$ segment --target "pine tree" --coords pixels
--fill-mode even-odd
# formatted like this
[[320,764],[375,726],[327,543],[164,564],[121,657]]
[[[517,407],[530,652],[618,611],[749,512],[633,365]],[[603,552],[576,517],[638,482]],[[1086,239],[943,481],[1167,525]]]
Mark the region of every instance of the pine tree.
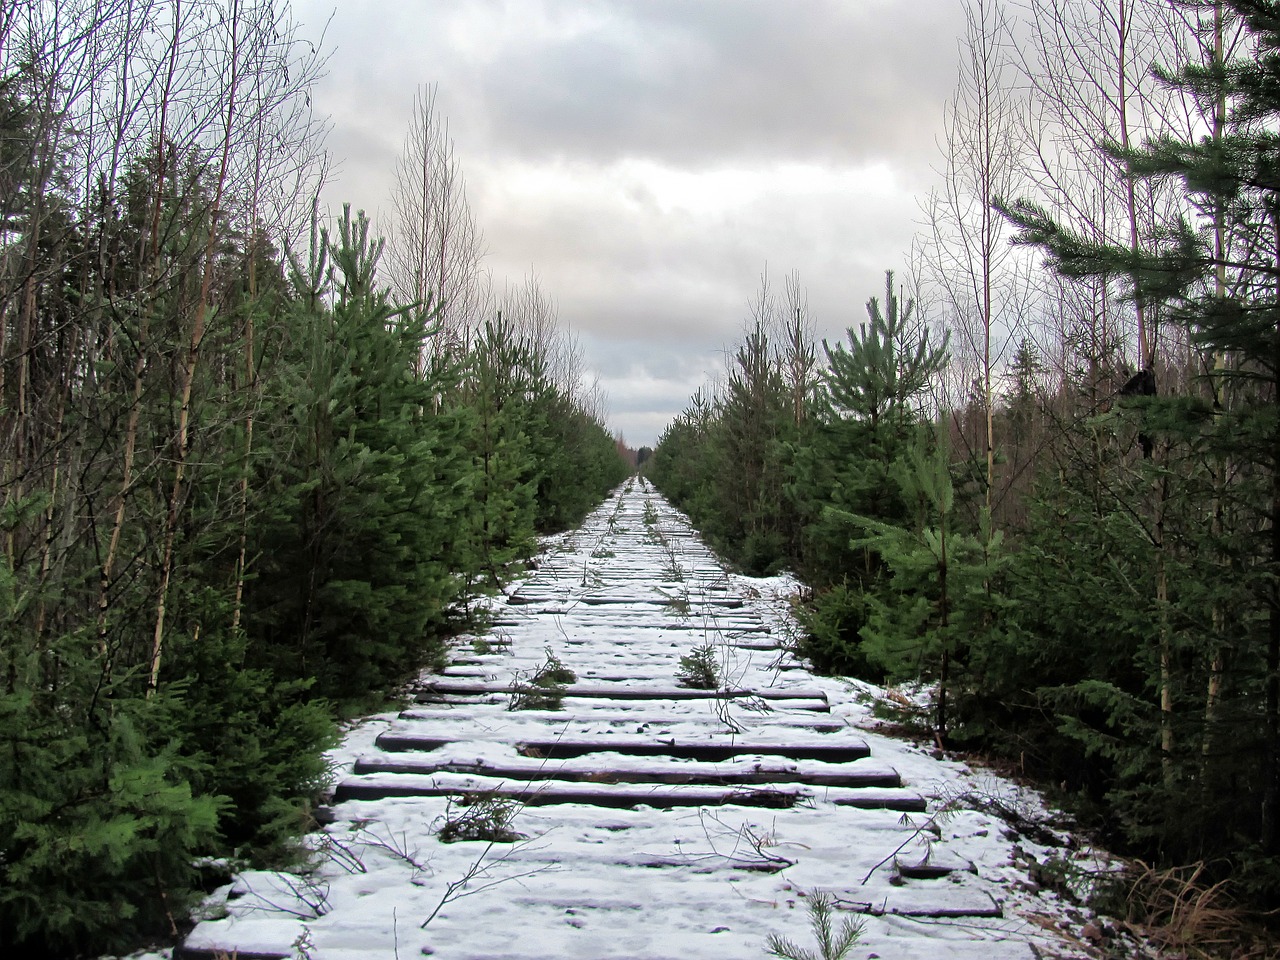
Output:
[[710,437],[718,419],[715,406],[700,389],[691,399],[689,406],[666,427],[652,455],[647,471],[648,476],[678,508],[687,513],[701,531],[707,535],[713,522],[719,522],[712,489],[714,474],[712,466]]
[[511,565],[529,554],[535,533],[535,495],[541,470],[530,451],[528,396],[531,385],[531,353],[529,344],[501,314],[489,321],[468,355],[465,401],[471,412],[473,433],[467,444],[477,474],[472,490],[474,499],[470,537],[480,568],[490,586],[500,584]]
[[718,465],[713,473],[721,519],[720,532],[727,554],[749,573],[764,574],[785,561],[785,549],[782,488],[784,444],[795,429],[783,380],[764,325],[757,323],[736,350],[720,410],[714,450]]
[[838,343],[833,347],[823,340],[827,365],[820,390],[823,406],[836,417],[866,422],[874,433],[884,427],[893,430],[914,418],[914,405],[929,388],[932,378],[946,365],[948,337],[944,334],[940,342],[932,342],[928,328],[915,325],[913,299],[903,304],[893,289],[893,272],[886,270],[884,306],[873,296],[866,305],[869,321],[860,324],[856,333],[852,327],[847,329],[848,347]]
[[[394,307],[375,279],[381,244],[369,240],[369,222],[346,211],[335,239],[324,235],[323,255],[307,284],[336,283],[332,308],[307,296],[298,300],[292,321],[291,362],[279,371],[283,392],[274,398],[267,416],[277,431],[258,459],[269,507],[253,528],[250,555],[257,558],[246,594],[245,629],[273,654],[263,662],[281,677],[316,678],[318,694],[339,699],[355,699],[380,689],[439,654],[441,639],[427,627],[441,624],[465,591],[444,548],[470,491],[451,450],[458,440],[452,416],[434,414],[434,400],[448,383],[420,379],[416,372],[431,314],[414,306]],[[323,267],[327,257],[337,274]]]
[[788,489],[807,525],[803,569],[817,587],[848,578],[862,582],[877,577],[880,567],[866,549],[850,550],[848,529],[825,511],[825,507],[889,522],[906,521],[907,513],[889,471],[916,435],[922,397],[947,361],[947,337],[934,343],[927,328],[914,321],[914,300],[903,305],[893,289],[893,273],[887,270],[884,307],[874,296],[866,305],[868,321],[846,331],[848,344],[822,342],[827,364],[820,374],[811,442],[797,452],[795,478]]
[[1001,535],[984,522],[976,534],[963,532],[957,521],[955,497],[946,445],[922,436],[893,465],[890,472],[911,515],[907,522],[899,524],[831,509],[831,513],[863,532],[852,545],[871,547],[882,558],[887,572],[882,584],[867,594],[870,608],[862,631],[864,656],[883,667],[891,679],[936,679],[934,726],[939,743],[948,737],[951,719],[949,709],[958,668],[968,663],[971,651],[992,628],[998,603],[993,582],[1002,566]]

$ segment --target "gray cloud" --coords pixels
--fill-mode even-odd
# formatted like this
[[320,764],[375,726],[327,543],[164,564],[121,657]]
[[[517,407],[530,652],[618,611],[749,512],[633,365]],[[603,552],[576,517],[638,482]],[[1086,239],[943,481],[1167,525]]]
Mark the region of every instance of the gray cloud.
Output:
[[[623,156],[647,156],[683,164],[747,160],[803,159],[848,163],[931,145],[945,94],[953,79],[958,3],[811,1],[800,3],[636,1],[608,5],[611,17],[562,38],[524,44],[503,53],[486,73],[483,87],[500,149],[535,157],[568,155],[608,160]],[[577,3],[557,4],[566,20]]]
[[[437,82],[461,143],[502,156],[589,158],[598,162],[644,155],[680,165],[789,159],[851,164],[888,155],[928,158],[944,102],[954,81],[961,10],[956,0],[805,0],[801,2],[756,2],[752,0],[506,0],[417,0],[413,3],[345,2],[335,13],[329,37],[338,44],[327,92],[357,102],[365,127],[384,125],[392,143],[399,144],[415,84]],[[308,21],[323,22],[324,4],[305,0],[297,6]]]
[[601,338],[588,334],[581,337],[583,345],[592,358],[608,392],[612,424],[635,446],[654,443],[674,414],[684,408],[691,396],[720,364],[720,351],[696,347],[682,340],[675,349],[659,346],[649,339]]
[[[738,335],[765,263],[779,284],[784,271],[799,269],[820,336],[836,337],[862,317],[862,304],[882,287],[882,270],[901,267],[919,215],[915,198],[930,186],[943,105],[953,86],[962,8],[953,0],[608,0],[419,0],[403,3],[345,1],[333,15],[328,40],[337,46],[315,104],[334,120],[329,145],[340,167],[324,196],[333,206],[345,199],[374,215],[387,209],[391,180],[418,84],[439,83],[439,107],[447,117],[499,285],[533,268],[582,343],[612,400],[612,419],[634,443],[651,443]],[[294,0],[300,20],[319,25],[329,12],[314,0]]]

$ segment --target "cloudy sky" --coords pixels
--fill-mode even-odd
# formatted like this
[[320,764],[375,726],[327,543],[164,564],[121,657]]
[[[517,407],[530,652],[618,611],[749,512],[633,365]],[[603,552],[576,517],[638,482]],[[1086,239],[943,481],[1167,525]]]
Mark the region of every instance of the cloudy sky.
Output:
[[882,290],[884,269],[902,269],[920,217],[918,201],[935,183],[943,105],[954,87],[962,13],[958,0],[342,0],[297,0],[293,9],[311,37],[327,22],[330,70],[316,93],[316,108],[332,117],[329,147],[337,166],[325,197],[335,208],[345,200],[376,218],[389,213],[390,184],[420,84],[438,84],[437,105],[449,121],[472,206],[488,243],[487,265],[500,286],[535,271],[609,394],[609,424],[635,446],[654,443],[668,421],[722,364],[723,350],[738,338],[766,268],[780,291],[784,274],[797,270],[819,335],[834,338],[864,317],[864,301]]

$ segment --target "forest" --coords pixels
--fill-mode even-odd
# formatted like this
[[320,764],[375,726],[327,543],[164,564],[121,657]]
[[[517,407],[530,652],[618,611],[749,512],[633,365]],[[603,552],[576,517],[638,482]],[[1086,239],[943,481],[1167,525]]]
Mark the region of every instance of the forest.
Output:
[[[325,757],[344,720],[380,707],[409,678],[442,662],[451,635],[484,626],[477,602],[523,568],[541,534],[572,526],[631,470],[604,422],[604,398],[537,276],[495,281],[434,87],[418,91],[384,224],[348,208],[332,217],[318,199],[331,163],[310,94],[327,56],[274,0],[15,0],[0,5],[0,941],[17,957],[93,955],[178,936],[197,897],[239,869],[292,863],[327,780]],[[643,468],[721,553],[746,572],[794,571],[808,586],[796,605],[800,650],[819,670],[925,693],[930,706],[892,719],[955,756],[974,755],[1044,787],[1115,850],[1224,888],[1254,911],[1280,907],[1280,2],[1261,0],[967,0],[959,82],[946,110],[937,187],[924,200],[917,244],[853,318],[843,339],[817,339],[799,273],[762,281],[723,369],[667,428]]]
[[898,717],[944,748],[978,755],[1047,787],[1112,846],[1163,870],[1183,867],[1260,909],[1280,905],[1280,310],[1280,4],[1263,0],[1131,3],[969,0],[958,85],[946,113],[938,187],[923,201],[921,230],[901,282],[891,273],[841,339],[817,341],[797,273],[779,290],[766,274],[750,303],[747,324],[718,378],[699,391],[661,437],[646,472],[723,553],[750,572],[794,569],[812,590],[799,607],[803,650],[820,670],[890,684],[920,684],[930,695],[927,713]]
[[581,353],[535,276],[499,291],[482,269],[483,241],[431,89],[421,91],[406,136],[391,222],[379,230],[362,213],[322,216],[317,199],[328,161],[309,93],[324,57],[294,26],[283,4],[247,0],[61,2],[0,5],[0,856],[0,940],[9,956],[88,956],[178,934],[198,894],[237,869],[291,862],[328,776],[323,752],[336,741],[339,721],[384,704],[399,684],[440,660],[451,634],[478,625],[474,601],[520,568],[540,534],[574,524],[631,470],[602,421],[602,394],[584,380]]

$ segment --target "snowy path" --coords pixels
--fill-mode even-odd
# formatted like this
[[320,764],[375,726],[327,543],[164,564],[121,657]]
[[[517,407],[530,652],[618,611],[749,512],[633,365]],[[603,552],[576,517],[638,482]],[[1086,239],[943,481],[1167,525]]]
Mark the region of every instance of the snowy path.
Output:
[[[1027,882],[1027,857],[1074,856],[1017,836],[990,811],[996,804],[1035,818],[1042,813],[1035,800],[1011,785],[875,733],[863,686],[809,674],[785,652],[787,579],[759,580],[728,574],[677,513],[641,479],[604,504],[577,532],[549,541],[536,571],[496,606],[493,632],[460,642],[444,675],[425,677],[411,709],[370,719],[352,730],[336,756],[338,775],[329,825],[313,838],[319,865],[310,877],[249,872],[211,898],[210,918],[197,926],[179,955],[206,958],[238,950],[238,958],[301,956],[330,960],[414,957],[519,960],[538,958],[760,958],[770,932],[810,945],[805,895],[824,890],[866,917],[866,931],[850,957],[1031,959],[1033,940],[1046,956],[1064,943],[1044,931],[1054,922],[1073,927],[1064,905]],[[550,653],[577,675],[558,709],[508,709]],[[435,834],[445,822],[497,811],[510,813],[515,842],[442,842]],[[680,658],[709,642],[721,677],[719,690],[696,690],[676,683]]]

